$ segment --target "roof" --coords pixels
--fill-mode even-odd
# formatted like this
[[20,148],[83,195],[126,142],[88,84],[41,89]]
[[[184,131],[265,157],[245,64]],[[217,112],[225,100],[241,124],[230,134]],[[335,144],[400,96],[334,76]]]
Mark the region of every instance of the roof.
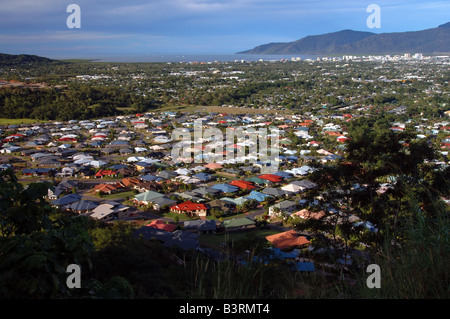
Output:
[[97,207],[99,204],[95,202],[87,200],[83,200],[72,203],[69,207],[69,209],[76,211],[80,211],[91,210]]
[[152,191],[149,191],[135,195],[135,200],[142,202],[142,201],[146,201],[148,202],[160,197],[164,196],[164,194]]
[[269,182],[268,180],[262,179],[258,177],[252,177],[245,180],[251,182],[252,182],[256,184],[263,185],[268,184]]
[[272,182],[277,183],[281,182],[283,179],[284,178],[278,175],[272,174],[264,174],[259,176],[260,179],[264,179]]
[[318,212],[314,212],[306,209],[302,209],[304,210],[301,210],[292,214],[293,216],[297,216],[301,218],[308,219],[319,219],[325,216],[325,212],[323,210]]
[[185,221],[183,224],[185,229],[194,229],[200,231],[215,231],[217,227],[216,225],[216,221],[214,220],[193,220],[189,221]]
[[305,245],[310,243],[311,242],[306,239],[306,237],[298,235],[298,233],[294,230],[284,232],[268,236],[266,236],[266,238],[273,246],[277,248],[284,249],[292,247]]
[[146,226],[155,228],[170,232],[176,231],[177,225],[173,224],[169,224],[161,220],[153,220],[150,224],[146,225]]
[[254,199],[260,202],[264,201],[266,197],[271,197],[271,196],[260,192],[254,191],[253,191],[247,196],[245,197],[248,199]]
[[69,194],[51,202],[52,205],[59,206],[64,205],[71,204],[80,200],[81,200],[81,196],[77,194]]
[[269,195],[278,196],[282,196],[286,195],[286,191],[280,189],[269,187],[267,187],[262,190],[262,193]]
[[184,211],[207,210],[207,207],[203,204],[194,203],[190,201],[187,201],[170,207],[170,209]]
[[216,184],[211,187],[211,188],[219,190],[225,193],[235,192],[239,190],[240,189],[236,186],[235,186],[228,184]]
[[314,272],[315,270],[314,263],[312,262],[299,262],[297,263],[296,264],[296,269],[299,271],[309,271]]
[[248,181],[242,180],[234,180],[228,184],[231,185],[236,186],[243,189],[250,190],[257,188],[253,183]]
[[255,225],[255,221],[250,219],[246,217],[242,217],[244,218],[235,218],[227,220],[224,220],[222,224],[225,228],[229,228],[242,227],[248,226]]

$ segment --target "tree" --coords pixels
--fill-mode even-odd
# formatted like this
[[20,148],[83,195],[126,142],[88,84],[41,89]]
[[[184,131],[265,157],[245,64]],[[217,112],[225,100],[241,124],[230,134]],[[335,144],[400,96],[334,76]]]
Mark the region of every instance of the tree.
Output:
[[[50,205],[45,199],[49,185],[45,183],[31,183],[25,188],[18,181],[12,170],[5,170],[0,172],[0,274],[0,298],[81,298],[102,297],[103,293],[115,290],[117,295],[123,293],[122,297],[130,296],[130,290],[124,280],[108,281],[104,284],[88,273],[93,266],[92,257],[94,246],[88,232],[89,221],[87,217],[60,211]],[[83,271],[82,289],[70,289],[66,283],[68,276],[67,267],[72,264],[80,266]]]

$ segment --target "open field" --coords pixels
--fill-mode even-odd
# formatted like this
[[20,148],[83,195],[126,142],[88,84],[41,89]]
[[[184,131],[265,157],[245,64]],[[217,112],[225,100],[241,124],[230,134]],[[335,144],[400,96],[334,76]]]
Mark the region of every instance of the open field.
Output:
[[0,125],[10,125],[29,124],[44,123],[48,121],[32,119],[26,118],[20,119],[16,119],[0,118]]

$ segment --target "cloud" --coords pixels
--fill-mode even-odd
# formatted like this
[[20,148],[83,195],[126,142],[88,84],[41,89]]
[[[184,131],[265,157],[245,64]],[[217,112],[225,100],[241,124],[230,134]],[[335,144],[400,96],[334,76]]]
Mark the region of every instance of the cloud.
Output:
[[[320,1],[313,0],[121,0],[0,0],[0,43],[2,47],[11,51],[15,46],[28,44],[40,51],[41,43],[51,44],[55,47],[71,45],[78,48],[98,46],[138,49],[148,48],[166,51],[171,47],[175,50],[189,50],[210,48],[219,50],[240,51],[259,44],[270,42],[292,41],[308,35],[336,31],[344,29],[367,30],[366,21],[368,14],[365,9],[371,3],[378,3],[382,10],[382,31],[418,30],[424,26],[433,27],[446,22],[450,5],[448,0],[425,1],[411,0],[365,0]],[[70,13],[66,13],[67,6],[73,3],[81,6],[81,29],[73,30],[67,29],[66,20]]]

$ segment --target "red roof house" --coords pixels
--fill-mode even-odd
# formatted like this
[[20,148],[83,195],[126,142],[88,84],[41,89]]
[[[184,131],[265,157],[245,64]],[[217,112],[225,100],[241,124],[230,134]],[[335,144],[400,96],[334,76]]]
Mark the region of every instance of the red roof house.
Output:
[[281,249],[286,249],[305,245],[310,243],[310,241],[308,241],[306,237],[298,235],[298,233],[294,230],[284,232],[268,236],[266,236],[266,238],[272,245],[274,247]]
[[101,178],[105,176],[116,176],[117,174],[117,172],[112,170],[99,170],[95,175],[96,178]]
[[170,232],[176,231],[177,225],[173,224],[168,224],[161,220],[154,220],[149,224],[145,226],[151,227],[162,230]]
[[206,217],[207,213],[207,207],[203,204],[194,203],[190,201],[187,201],[170,207],[170,211],[173,212],[180,214],[183,213],[193,216],[194,215],[201,217]]
[[239,187],[239,188],[247,190],[251,190],[257,188],[254,184],[248,181],[242,180],[233,180],[232,182],[228,183],[228,184]]
[[274,183],[278,183],[282,181],[283,179],[282,177],[277,175],[271,174],[266,174],[258,176],[260,179],[264,179],[270,181]]

